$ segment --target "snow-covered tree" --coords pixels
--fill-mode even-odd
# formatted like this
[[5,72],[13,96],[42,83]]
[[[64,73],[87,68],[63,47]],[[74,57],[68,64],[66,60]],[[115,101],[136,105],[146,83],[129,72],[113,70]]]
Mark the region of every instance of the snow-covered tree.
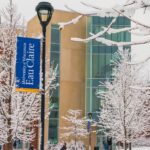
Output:
[[150,121],[149,123],[150,116],[150,110],[149,106],[145,105],[150,101],[149,89],[148,91],[143,88],[141,88],[147,86],[147,81],[140,81],[138,73],[141,67],[141,65],[132,65],[129,63],[131,59],[129,50],[119,50],[115,56],[112,62],[114,66],[113,73],[114,80],[110,82],[105,82],[106,91],[99,91],[97,92],[98,96],[102,99],[103,103],[102,109],[100,113],[99,118],[98,126],[100,127],[100,131],[104,132],[106,136],[111,137],[115,140],[116,144],[118,142],[122,142],[124,145],[124,150],[127,150],[127,144],[128,144],[136,140],[136,138],[141,136],[145,136],[149,134],[148,130],[149,130]]
[[[145,11],[147,13],[149,13],[150,9],[150,1],[148,0],[125,0],[121,2],[123,3],[121,4],[117,4],[114,6],[110,8],[106,8],[100,7],[100,4],[102,1],[99,2],[99,4],[97,4],[97,1],[90,3],[90,0],[89,2],[81,1],[81,4],[89,9],[76,9],[69,5],[66,5],[66,8],[74,12],[79,13],[79,16],[78,16],[67,22],[65,22],[59,23],[61,29],[68,25],[77,23],[82,17],[86,16],[91,17],[91,16],[108,17],[112,17],[114,18],[108,26],[103,27],[102,26],[103,30],[101,30],[95,34],[90,32],[91,36],[86,38],[87,39],[82,39],[78,37],[72,38],[73,41],[84,42],[88,42],[91,40],[95,40],[104,44],[111,46],[133,45],[144,44],[150,43],[150,37],[149,39],[150,31],[150,26],[141,22],[141,21],[134,18],[136,12],[140,10],[144,12],[143,15],[145,15]],[[119,33],[121,32],[131,32],[129,33],[134,34],[137,36],[143,36],[142,40],[137,41],[125,42],[118,42],[105,38],[105,36],[104,36],[106,33],[110,35]],[[133,24],[133,26],[129,27],[124,27],[117,29],[112,27],[116,20],[119,16],[123,16],[129,19]]]
[[83,118],[82,118],[81,114],[81,110],[74,110],[70,109],[69,111],[68,109],[68,113],[65,117],[64,115],[63,118],[67,123],[67,126],[62,128],[61,128],[63,132],[62,133],[61,138],[65,138],[69,139],[68,138],[73,140],[75,144],[73,145],[75,145],[75,149],[77,149],[77,142],[80,140],[82,140],[86,138],[89,133],[88,134],[87,127],[87,121]]
[[[21,15],[17,15],[17,12],[15,4],[10,0],[7,6],[4,10],[1,11],[1,16],[3,20],[3,21],[0,25],[0,145],[4,145],[4,150],[5,148],[11,150],[12,150],[12,142],[18,139],[25,141],[29,141],[33,140],[34,136],[35,136],[34,131],[35,126],[38,124],[38,121],[40,117],[40,102],[41,100],[40,93],[37,94],[33,93],[28,93],[16,92],[15,89],[15,74],[16,42],[17,36],[18,34],[24,36],[24,28],[21,27],[19,22],[20,16]],[[55,80],[56,74],[55,70],[51,67],[50,75],[46,86],[46,90],[50,89],[55,88],[55,84],[52,82]],[[40,92],[43,92],[42,88]]]

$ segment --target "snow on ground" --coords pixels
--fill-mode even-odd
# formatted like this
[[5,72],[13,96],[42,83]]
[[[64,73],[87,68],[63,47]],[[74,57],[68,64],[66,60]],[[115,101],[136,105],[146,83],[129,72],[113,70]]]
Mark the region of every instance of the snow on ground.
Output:
[[140,148],[134,148],[131,150],[150,150],[150,147],[142,147]]
[[[138,147],[136,148],[132,148],[132,150],[150,150],[150,147]],[[122,148],[121,150],[123,150]]]

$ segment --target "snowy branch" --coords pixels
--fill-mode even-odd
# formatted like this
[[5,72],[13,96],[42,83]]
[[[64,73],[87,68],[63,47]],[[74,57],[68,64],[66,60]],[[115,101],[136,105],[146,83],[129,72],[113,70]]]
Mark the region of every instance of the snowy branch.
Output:
[[103,35],[109,30],[111,26],[116,20],[116,19],[115,17],[109,25],[108,28],[107,28],[103,31],[99,32],[96,34],[95,34],[90,37],[85,39],[77,38],[71,38],[72,41],[84,42],[88,42],[99,37]]
[[119,46],[117,47],[128,46],[137,45],[146,44],[150,43],[150,39],[149,38],[145,40],[134,41],[130,42],[118,42],[104,38],[100,37],[99,37],[95,39],[96,41],[100,42],[109,46]]
[[[115,34],[123,32],[130,32],[131,34],[135,34],[141,36],[148,36],[150,33],[150,26],[140,22],[140,21],[133,19],[133,17],[136,11],[140,9],[144,9],[148,11],[150,10],[150,3],[146,0],[130,0],[123,3],[125,4],[113,6],[112,8],[103,8],[93,3],[92,4],[85,2],[81,2],[81,4],[88,8],[92,9],[91,10],[86,12],[87,11],[83,12],[83,10],[76,10],[67,5],[66,6],[67,10],[68,8],[69,10],[77,13],[81,15],[72,20],[65,23],[59,23],[60,27],[60,28],[64,28],[65,25],[70,25],[78,22],[82,16],[91,16],[108,17],[112,17],[116,18],[120,16],[122,16],[128,19],[132,22],[136,24],[136,26],[134,27],[127,27],[120,29],[115,29],[111,28],[111,25],[115,22],[113,22],[106,27],[102,27],[104,30],[92,35],[92,36],[85,39],[74,37],[71,38],[72,41],[83,42],[88,42],[95,39],[97,41],[110,46],[114,45],[117,46],[128,46],[144,44],[149,44],[150,41],[149,38],[137,41],[125,42],[119,42],[121,43],[111,40],[107,39],[105,40],[100,36],[104,35],[106,33],[111,34]],[[138,32],[134,31],[136,30],[140,31]]]
[[119,11],[115,9],[113,10],[115,11],[119,14],[123,15],[124,16],[133,22],[137,25],[139,25],[143,27],[148,28],[150,29],[150,26],[144,24],[139,22],[136,20],[135,20],[129,16],[126,15],[120,11]]
[[57,24],[61,27],[59,27],[60,30],[64,28],[64,26],[72,24],[76,24],[83,16],[84,15],[80,15],[70,21],[69,22],[65,22],[63,23],[64,22]]

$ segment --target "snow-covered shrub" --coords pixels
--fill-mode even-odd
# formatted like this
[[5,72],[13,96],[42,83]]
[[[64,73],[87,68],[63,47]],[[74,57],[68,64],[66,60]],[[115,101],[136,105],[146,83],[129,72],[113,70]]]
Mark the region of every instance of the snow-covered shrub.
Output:
[[150,147],[150,137],[145,138],[147,137],[143,137],[136,139],[136,140],[133,144],[133,146],[137,146],[135,147],[141,146],[145,146]]
[[68,142],[67,145],[67,150],[85,150],[85,147],[83,142],[81,141],[77,141],[75,144],[75,141],[71,140],[73,141]]
[[63,145],[62,143],[52,144],[50,143],[46,145],[46,150],[60,150]]

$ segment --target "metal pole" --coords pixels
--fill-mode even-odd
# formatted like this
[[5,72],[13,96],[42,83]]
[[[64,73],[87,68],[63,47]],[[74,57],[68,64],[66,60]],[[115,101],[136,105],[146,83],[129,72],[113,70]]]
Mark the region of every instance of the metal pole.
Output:
[[42,25],[43,40],[42,43],[42,88],[41,103],[41,141],[40,150],[44,150],[44,134],[45,118],[45,62],[46,56],[45,58],[46,54],[46,51],[45,53],[46,48],[45,45],[46,47],[45,41],[46,43],[46,26],[44,25]]

